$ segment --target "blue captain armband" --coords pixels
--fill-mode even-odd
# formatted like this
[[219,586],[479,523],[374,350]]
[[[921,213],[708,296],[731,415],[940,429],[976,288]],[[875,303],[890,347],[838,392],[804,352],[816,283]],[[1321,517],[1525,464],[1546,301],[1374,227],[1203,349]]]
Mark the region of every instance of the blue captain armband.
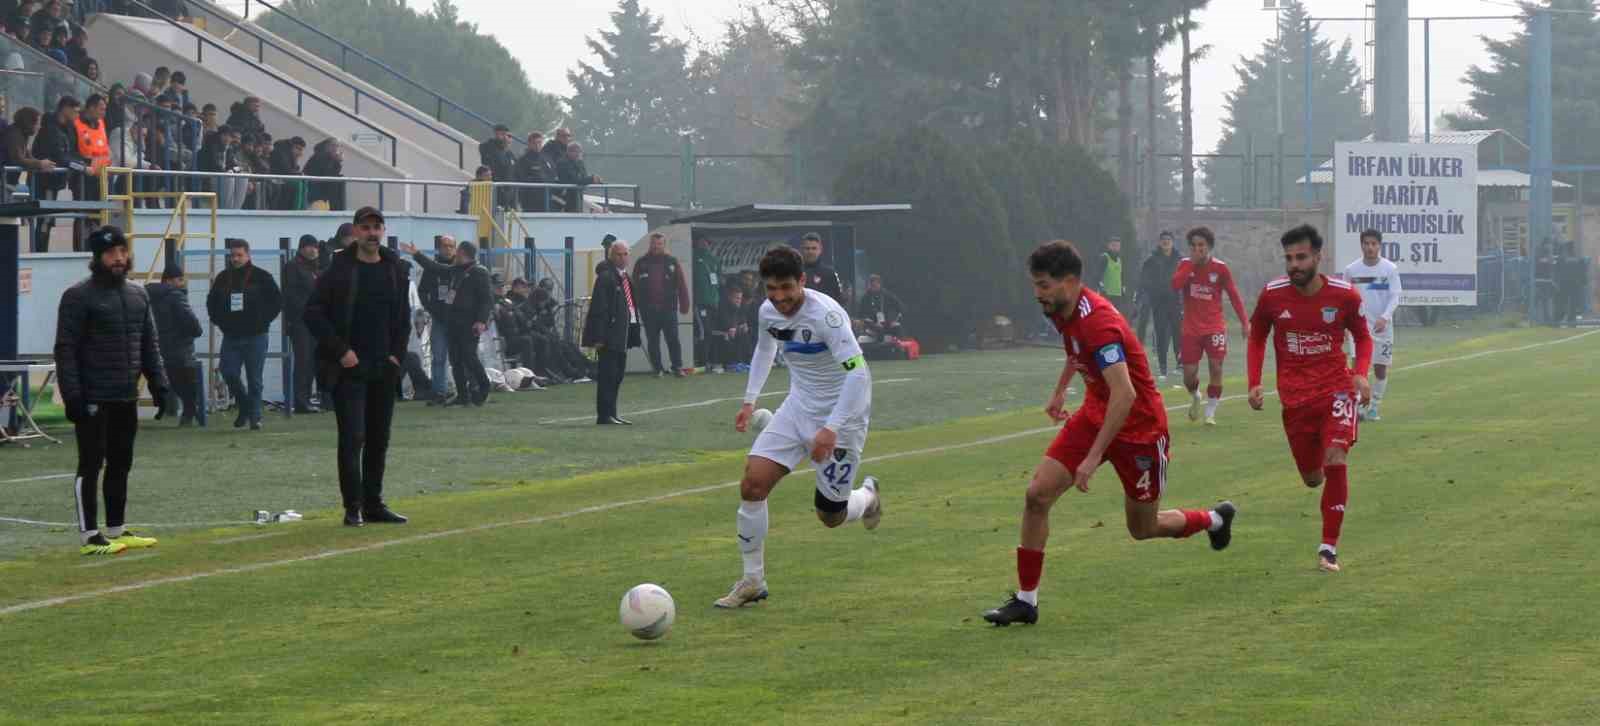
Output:
[[1126,363],[1126,357],[1124,349],[1121,343],[1110,343],[1099,348],[1094,355],[1098,369],[1103,370],[1116,365]]
[[853,371],[865,363],[864,357],[862,355],[858,354],[842,362],[842,367],[847,371]]

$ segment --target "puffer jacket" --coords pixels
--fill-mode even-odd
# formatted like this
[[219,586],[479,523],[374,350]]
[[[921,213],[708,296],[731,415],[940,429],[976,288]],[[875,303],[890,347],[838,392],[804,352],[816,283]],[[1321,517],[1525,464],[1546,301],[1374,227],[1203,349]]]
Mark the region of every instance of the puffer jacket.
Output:
[[145,286],[155,322],[163,361],[167,365],[192,365],[195,361],[194,340],[205,333],[189,303],[187,290],[156,281]]
[[137,400],[139,375],[143,374],[155,389],[168,389],[157,338],[157,330],[148,296],[144,288],[123,282],[109,284],[90,278],[67,289],[60,302],[54,352],[61,396],[63,401],[104,402]]

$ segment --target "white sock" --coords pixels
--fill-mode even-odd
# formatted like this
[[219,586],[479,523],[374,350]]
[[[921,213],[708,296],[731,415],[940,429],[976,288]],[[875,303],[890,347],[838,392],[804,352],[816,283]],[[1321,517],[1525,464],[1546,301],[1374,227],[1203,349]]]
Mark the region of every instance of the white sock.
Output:
[[1207,398],[1205,405],[1205,415],[1208,417],[1213,417],[1221,401],[1220,398]]
[[1388,382],[1387,378],[1377,379],[1372,388],[1373,403],[1381,402],[1386,392]]
[[1213,532],[1220,530],[1223,525],[1223,519],[1215,510],[1209,511],[1210,523],[1207,530]]
[[1038,592],[1036,588],[1035,590],[1025,591],[1019,591],[1016,597],[1020,600],[1036,607],[1038,603]]
[[1330,554],[1337,555],[1335,546],[1329,545],[1324,543],[1319,546],[1319,552],[1326,552]]
[[739,547],[742,555],[745,579],[758,583],[764,582],[764,542],[768,529],[768,509],[766,501],[751,502],[742,500],[737,517],[737,524],[739,539]]
[[871,502],[873,493],[863,487],[859,487],[851,491],[847,505],[846,523],[854,522],[859,520]]
[[120,537],[124,534],[124,526],[117,526],[115,527],[107,527],[104,532],[107,538],[112,539]]

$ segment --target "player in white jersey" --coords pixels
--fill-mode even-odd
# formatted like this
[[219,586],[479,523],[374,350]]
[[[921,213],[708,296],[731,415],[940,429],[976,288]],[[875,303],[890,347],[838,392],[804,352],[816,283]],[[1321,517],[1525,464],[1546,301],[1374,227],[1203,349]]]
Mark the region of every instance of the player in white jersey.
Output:
[[1393,317],[1398,307],[1402,291],[1401,278],[1396,263],[1381,256],[1382,236],[1378,230],[1368,229],[1361,234],[1360,242],[1362,257],[1345,268],[1344,278],[1352,283],[1363,299],[1362,312],[1366,318],[1374,343],[1372,361],[1376,380],[1372,386],[1372,399],[1361,413],[1362,420],[1380,421],[1379,407],[1387,389],[1387,374],[1393,359],[1393,348],[1395,340]]
[[867,529],[876,529],[883,511],[875,478],[865,477],[861,487],[852,489],[866,442],[871,401],[871,378],[845,309],[827,295],[806,289],[803,258],[787,246],[768,251],[759,264],[768,299],[760,308],[758,338],[743,403],[735,419],[735,430],[746,431],[757,400],[780,350],[791,375],[789,395],[756,440],[748,456],[740,488],[741,502],[737,517],[737,533],[745,573],[728,594],[714,603],[718,608],[735,608],[768,598],[764,567],[764,542],[768,529],[767,497],[783,477],[810,458],[816,473],[815,512],[828,528],[860,520]]

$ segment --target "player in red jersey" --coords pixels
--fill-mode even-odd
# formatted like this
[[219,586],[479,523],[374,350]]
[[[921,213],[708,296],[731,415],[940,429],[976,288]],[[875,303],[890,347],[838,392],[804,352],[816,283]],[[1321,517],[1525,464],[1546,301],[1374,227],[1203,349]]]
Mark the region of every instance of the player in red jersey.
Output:
[[[1336,550],[1348,498],[1347,454],[1357,441],[1357,407],[1372,394],[1366,375],[1374,347],[1362,310],[1362,298],[1350,283],[1318,273],[1323,239],[1314,227],[1303,225],[1287,231],[1282,237],[1287,276],[1270,282],[1261,293],[1252,320],[1247,362],[1250,407],[1259,411],[1263,405],[1262,372],[1269,333],[1274,339],[1278,374],[1277,387],[1283,405],[1282,419],[1291,450],[1306,487],[1316,488],[1326,482],[1321,499],[1323,528],[1317,563],[1324,572],[1340,571]],[[1354,371],[1348,369],[1342,346],[1347,330],[1355,342],[1356,359]]]
[[1183,311],[1179,357],[1184,376],[1184,385],[1192,399],[1187,415],[1192,422],[1201,418],[1202,400],[1199,390],[1198,368],[1202,357],[1207,358],[1209,376],[1204,398],[1204,419],[1207,426],[1216,426],[1215,414],[1222,395],[1223,365],[1227,350],[1227,330],[1222,308],[1222,297],[1226,294],[1243,328],[1243,338],[1249,340],[1249,324],[1230,268],[1220,259],[1214,257],[1215,239],[1212,231],[1203,226],[1189,230],[1187,238],[1191,256],[1180,262],[1171,281],[1172,288],[1180,292]]
[[[1157,510],[1167,481],[1168,439],[1165,411],[1143,348],[1121,314],[1103,297],[1082,285],[1082,259],[1070,243],[1056,240],[1039,246],[1028,258],[1035,296],[1062,336],[1068,359],[1045,411],[1054,421],[1067,421],[1036,468],[1026,493],[1017,558],[1019,591],[1000,606],[984,613],[985,620],[1000,627],[1016,622],[1032,624],[1037,621],[1037,599],[1052,504],[1072,486],[1087,493],[1090,479],[1104,461],[1112,464],[1124,486],[1126,525],[1133,539],[1184,538],[1206,530],[1214,550],[1227,548],[1236,507],[1227,501],[1210,510]],[[1086,388],[1085,402],[1069,419],[1064,406],[1064,392],[1074,374],[1082,375]]]

